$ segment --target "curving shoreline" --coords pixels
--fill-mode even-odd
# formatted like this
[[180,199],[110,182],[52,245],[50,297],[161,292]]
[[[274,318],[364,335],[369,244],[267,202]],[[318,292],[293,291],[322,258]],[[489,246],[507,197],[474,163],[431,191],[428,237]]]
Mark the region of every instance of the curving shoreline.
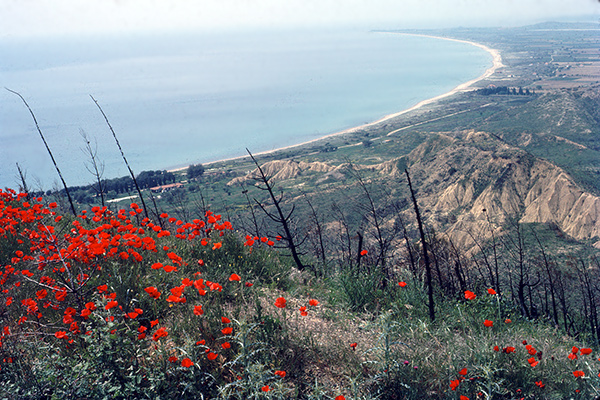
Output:
[[[465,92],[471,90],[472,85],[491,76],[500,68],[504,67],[501,55],[499,51],[488,47],[480,43],[464,40],[431,35],[394,32],[381,32],[389,34],[414,36],[445,40],[469,44],[487,51],[492,57],[492,66],[485,71],[481,76],[459,85],[448,92],[422,101],[407,109],[387,115],[375,121],[309,140],[304,142],[270,150],[254,153],[254,155],[260,155],[271,154],[280,151],[306,145],[332,137],[354,132],[383,122],[399,116],[460,92]],[[241,159],[249,156],[245,155],[204,163],[205,166],[223,162]],[[178,171],[188,169],[186,167],[169,170],[172,171]]]

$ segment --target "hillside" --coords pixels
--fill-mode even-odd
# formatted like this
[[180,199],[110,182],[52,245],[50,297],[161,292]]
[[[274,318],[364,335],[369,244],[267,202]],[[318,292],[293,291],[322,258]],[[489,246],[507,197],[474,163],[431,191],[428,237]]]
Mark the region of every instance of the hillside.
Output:
[[116,178],[105,186],[108,201],[100,200],[98,186],[71,188],[78,212],[72,215],[62,192],[21,194],[0,190],[0,395],[12,399],[81,398],[175,398],[317,400],[480,399],[589,399],[600,394],[600,288],[597,283],[600,272],[600,99],[597,82],[588,77],[563,78],[564,67],[552,57],[574,57],[578,62],[595,57],[597,39],[579,31],[538,31],[565,27],[553,24],[512,30],[453,30],[452,36],[482,41],[502,50],[507,67],[479,85],[484,88],[509,87],[516,90],[464,92],[397,117],[297,147],[249,157],[175,171],[144,171],[137,176],[144,185],[142,206],[130,178]]
[[[451,238],[463,247],[470,247],[475,244],[469,238],[474,232],[486,238],[488,215],[499,227],[516,216],[518,222],[550,224],[574,239],[594,242],[596,247],[600,247],[600,198],[584,191],[559,167],[508,144],[488,133],[471,131],[465,131],[452,137],[442,134],[431,134],[430,139],[418,146],[406,156],[370,165],[353,164],[352,169],[368,174],[371,184],[384,184],[391,179],[402,181],[405,167],[410,171],[421,207],[425,208],[428,221],[437,230],[449,233]],[[317,188],[328,182],[336,182],[337,190],[349,190],[344,185],[354,185],[349,172],[350,164],[344,163],[338,165],[321,162],[305,162],[274,160],[262,165],[263,170],[272,180],[293,188],[307,181],[312,181]],[[256,170],[247,175],[229,181],[228,186],[238,185],[244,182],[252,184],[256,178]]]

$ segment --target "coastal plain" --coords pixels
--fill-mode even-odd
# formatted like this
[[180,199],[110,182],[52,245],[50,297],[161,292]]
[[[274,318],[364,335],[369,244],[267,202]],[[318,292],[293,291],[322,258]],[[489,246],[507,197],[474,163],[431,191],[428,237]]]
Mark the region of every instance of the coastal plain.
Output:
[[[376,121],[302,144],[255,155],[284,198],[284,204],[294,207],[301,220],[311,213],[306,199],[325,215],[342,203],[359,207],[363,200],[357,177],[368,183],[376,199],[390,205],[386,212],[392,214],[402,210],[408,220],[408,194],[404,169],[410,172],[427,220],[436,230],[450,234],[454,240],[467,246],[475,244],[468,236],[482,229],[488,218],[482,211],[492,212],[495,225],[504,226],[517,215],[520,222],[540,225],[569,246],[600,246],[600,113],[599,93],[600,83],[600,42],[595,24],[546,23],[519,28],[456,29],[417,31],[389,31],[390,34],[424,35],[477,44],[493,54],[493,65],[479,78],[461,85],[452,91]],[[253,197],[263,196],[255,187],[252,171],[256,168],[249,156],[206,164],[203,176],[188,180],[185,168],[171,171],[178,183],[156,188],[156,198],[162,207],[185,218],[201,203],[212,209],[225,209],[247,223]],[[115,201],[135,193],[108,193]],[[359,226],[362,217],[356,215],[352,224]]]

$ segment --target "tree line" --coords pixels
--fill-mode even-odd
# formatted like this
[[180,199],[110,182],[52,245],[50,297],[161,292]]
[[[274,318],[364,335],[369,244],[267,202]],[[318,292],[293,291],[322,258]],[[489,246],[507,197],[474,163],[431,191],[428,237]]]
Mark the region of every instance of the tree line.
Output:
[[527,88],[523,89],[522,87],[516,88],[514,87],[499,86],[495,87],[489,87],[476,90],[475,93],[481,95],[487,96],[488,95],[526,95],[524,96],[536,95],[535,90]]

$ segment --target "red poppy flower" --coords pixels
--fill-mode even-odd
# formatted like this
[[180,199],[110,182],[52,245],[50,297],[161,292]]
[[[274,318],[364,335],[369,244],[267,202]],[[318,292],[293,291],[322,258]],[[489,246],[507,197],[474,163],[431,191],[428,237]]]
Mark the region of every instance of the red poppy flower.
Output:
[[202,305],[197,305],[199,306],[194,306],[193,314],[198,316],[203,315],[204,312],[202,308]]
[[229,342],[225,342],[221,344],[221,347],[224,349],[228,349],[232,346],[231,345]]
[[169,334],[168,333],[164,327],[161,327],[154,333],[153,338],[154,341],[158,341],[161,337],[165,337]]
[[118,302],[116,301],[111,301],[106,304],[105,309],[108,310],[113,308],[117,306],[118,304]]
[[497,346],[494,346],[493,350],[497,352],[499,352],[500,348],[499,350],[499,346],[495,345]]
[[353,350],[356,350],[357,344],[358,343],[351,343],[350,346]]
[[578,359],[578,356],[574,353],[570,353],[568,356],[568,357],[570,360],[574,360]]
[[590,348],[581,348],[580,352],[581,352],[582,355],[588,355],[592,353],[592,349]]
[[545,384],[540,380],[541,381],[537,381],[536,380],[535,385],[541,388],[544,388],[545,386]]
[[246,287],[252,287],[253,285],[253,283],[247,282],[245,284]]
[[231,327],[227,327],[221,330],[221,331],[223,335],[228,335],[232,333],[233,329]]
[[585,374],[584,372],[580,370],[575,370],[577,371],[573,371],[573,376],[574,374],[575,378],[582,378],[586,375]]
[[528,362],[531,366],[531,367],[535,367],[539,362],[535,360],[536,359],[532,357],[527,360]]
[[210,352],[207,354],[207,358],[212,361],[216,359],[218,355],[212,352]]
[[364,256],[368,254],[368,251],[366,250],[362,250],[360,253],[361,256]]
[[494,289],[490,288],[488,288],[487,291],[490,295],[496,295],[497,293]]
[[531,355],[535,355],[537,351],[532,345],[528,345],[525,347],[529,354]]
[[505,323],[508,324],[512,323],[512,320],[511,319],[507,319],[506,318]]
[[64,339],[68,338],[67,333],[63,331],[58,331],[53,335],[59,339]]
[[260,389],[264,392],[268,392],[270,391],[270,387],[267,385],[264,386]]
[[466,290],[464,293],[467,300],[474,300],[476,297],[475,293],[471,292],[473,291]]
[[488,327],[492,327],[493,325],[493,321],[487,320],[487,318],[484,322],[484,326]]
[[144,289],[152,298],[157,299],[160,297],[161,293],[154,287],[148,287]]
[[221,319],[222,323],[227,324],[231,323],[231,320],[226,317],[221,317]]
[[274,303],[276,307],[281,308],[285,308],[286,306],[286,299],[282,297],[280,297],[276,299],[275,303]]
[[306,306],[302,306],[302,308],[301,306],[299,310],[301,315],[302,316],[307,316],[308,314],[306,310],[307,309]]
[[336,396],[334,400],[346,400],[344,396],[340,395]]
[[240,276],[234,273],[235,274],[233,274],[229,277],[229,281],[239,281],[241,280]]
[[163,268],[165,272],[169,273],[177,270],[177,268],[173,266],[169,265],[165,265]]
[[468,371],[467,368],[463,368],[463,369],[459,371],[459,375],[465,376],[466,375]]
[[280,376],[282,378],[284,378],[286,376],[286,372],[284,371],[278,370],[274,372],[274,374]]
[[174,363],[178,362],[178,358],[175,356],[170,356],[168,359],[169,362]]
[[320,303],[318,301],[314,299],[310,299],[309,301],[309,305],[312,306],[316,306]]
[[406,282],[402,281],[397,284],[401,287],[405,287],[407,284]]
[[508,354],[512,352],[515,352],[516,351],[515,347],[509,346],[507,348],[506,346],[503,350],[504,353]]
[[184,358],[182,361],[181,365],[186,368],[188,368],[194,365],[194,363],[188,358]]
[[467,396],[461,395],[460,396],[460,400],[469,400],[469,398]]
[[460,382],[459,380],[452,380],[450,383],[450,387],[452,391],[455,391],[458,386],[459,386]]

